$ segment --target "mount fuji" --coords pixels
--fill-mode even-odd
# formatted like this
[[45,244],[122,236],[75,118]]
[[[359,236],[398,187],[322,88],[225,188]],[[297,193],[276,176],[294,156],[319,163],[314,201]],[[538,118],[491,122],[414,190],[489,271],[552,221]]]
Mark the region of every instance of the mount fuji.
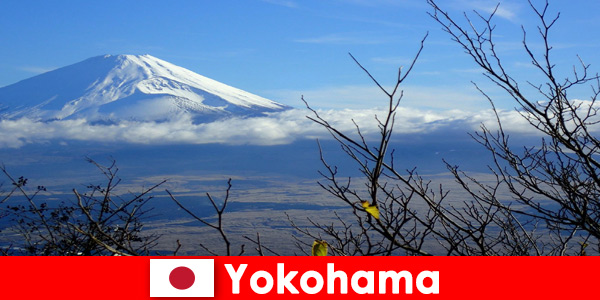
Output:
[[112,122],[122,120],[155,121],[163,121],[189,114],[196,123],[206,122],[230,116],[259,116],[271,112],[284,111],[289,107],[216,81],[149,55],[106,55],[92,58],[27,79],[0,89],[0,118],[15,119],[24,117],[44,121],[74,119],[84,119],[92,121]]

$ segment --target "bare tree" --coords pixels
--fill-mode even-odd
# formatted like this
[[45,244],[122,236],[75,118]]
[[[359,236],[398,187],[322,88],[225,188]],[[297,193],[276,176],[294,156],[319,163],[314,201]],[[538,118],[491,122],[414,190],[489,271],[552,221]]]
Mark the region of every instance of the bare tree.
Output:
[[130,193],[126,199],[114,192],[121,181],[117,175],[118,169],[114,161],[108,166],[101,165],[92,160],[88,160],[100,170],[107,181],[102,185],[91,184],[87,186],[87,191],[83,193],[73,189],[76,201],[61,201],[58,205],[38,200],[40,193],[47,190],[41,185],[29,191],[27,178],[13,178],[4,166],[0,168],[13,187],[3,196],[2,201],[8,204],[1,212],[4,218],[11,220],[8,226],[2,230],[4,235],[14,237],[1,253],[6,254],[35,255],[149,255],[159,236],[155,234],[146,234],[142,231],[145,219],[151,210],[147,204],[152,198],[151,192],[165,182],[164,181],[145,189],[138,193]]
[[[212,205],[217,217],[216,224],[213,224],[197,215],[179,201],[177,199],[170,191],[166,190],[167,193],[174,202],[189,215],[202,224],[217,231],[225,246],[225,253],[228,257],[232,254],[231,243],[224,229],[223,217],[229,201],[230,191],[232,186],[230,177],[227,184],[226,194],[220,206],[208,192],[206,195]],[[206,244],[198,243],[199,246],[210,254],[215,256],[223,252],[211,250]],[[241,245],[239,255],[242,255],[245,251],[245,245]]]
[[[230,192],[232,187],[231,178],[227,181],[227,186],[223,200],[221,201],[216,200],[210,193],[206,193],[206,197],[210,202],[216,215],[216,219],[215,222],[211,222],[206,218],[200,217],[175,197],[169,190],[165,190],[172,200],[186,213],[201,224],[210,228],[217,232],[219,236],[219,242],[222,242],[225,252],[212,249],[216,245],[210,245],[203,243],[198,243],[198,246],[211,255],[216,256],[224,254],[228,256],[233,255],[233,246],[229,236],[225,228],[224,218],[228,204],[230,201]],[[262,244],[259,233],[257,233],[255,238],[247,236],[242,237],[256,246],[255,251],[259,256],[263,256],[267,253],[278,256],[281,255],[276,251]],[[240,248],[236,255],[240,256],[246,254],[246,249],[245,244],[240,244],[239,248]]]
[[[114,192],[121,180],[117,175],[118,169],[114,161],[108,166],[101,165],[89,158],[90,163],[97,167],[105,177],[106,182],[102,185],[90,184],[86,186],[87,191],[82,192],[72,189],[76,201],[62,201],[57,204],[39,200],[39,194],[48,191],[42,185],[30,190],[26,177],[13,178],[4,166],[0,168],[11,185],[11,189],[5,191],[0,199],[0,203],[7,203],[6,207],[0,208],[0,219],[5,226],[0,228],[3,235],[0,241],[0,255],[118,255],[122,256],[141,255],[160,255],[165,254],[154,251],[160,237],[158,234],[142,232],[152,208],[148,204],[153,197],[151,193],[158,187],[164,184],[166,180],[143,190],[139,193],[132,193],[126,198]],[[214,223],[200,217],[182,203],[170,192],[166,190],[171,199],[189,215],[202,224],[217,231],[224,246],[224,250],[211,250],[215,245],[197,244],[211,255],[227,254],[232,255],[232,245],[225,229],[224,217],[230,198],[231,178],[228,183],[223,201],[216,200],[210,193],[206,194],[215,211],[216,219]],[[256,238],[243,237],[256,245],[257,254],[262,255],[266,252],[279,256],[276,251],[263,245],[257,232]],[[183,245],[177,240],[176,248],[172,254],[176,255]],[[245,245],[241,244],[239,255],[245,254]]]
[[[465,25],[460,24],[432,0],[428,0],[434,12],[430,14],[451,37],[474,61],[482,70],[487,78],[505,91],[516,103],[518,113],[542,136],[538,147],[524,147],[511,144],[508,133],[504,129],[493,101],[485,92],[478,88],[489,101],[496,114],[497,130],[492,130],[483,125],[474,138],[488,150],[493,159],[492,169],[497,176],[497,182],[507,188],[520,208],[508,207],[506,203],[487,201],[498,207],[519,215],[526,219],[542,222],[551,234],[544,253],[555,254],[582,254],[588,245],[598,253],[600,233],[600,163],[597,158],[600,150],[600,142],[595,134],[599,120],[596,101],[600,92],[599,75],[590,73],[590,66],[578,57],[578,64],[572,68],[571,75],[559,74],[552,58],[552,48],[550,38],[551,29],[558,23],[560,13],[550,14],[548,0],[538,7],[529,1],[530,6],[539,23],[537,31],[543,46],[539,52],[530,46],[528,32],[522,27],[524,53],[541,76],[541,82],[520,82],[510,75],[496,49],[493,19],[496,11],[485,17],[476,13],[482,27],[476,27],[469,16],[465,14]],[[590,98],[586,101],[573,100],[569,96],[569,91],[590,83]],[[478,181],[455,172],[458,181],[467,180],[477,185]],[[531,96],[524,87],[534,90]],[[468,191],[472,190],[471,186],[464,185]]]
[[[431,181],[425,179],[412,167],[404,169],[398,166],[392,150],[388,149],[398,108],[403,95],[399,87],[416,61],[418,54],[406,73],[399,72],[397,83],[390,93],[381,86],[360,63],[356,62],[387,96],[388,110],[383,118],[375,117],[380,129],[378,138],[373,142],[363,135],[358,124],[354,135],[341,132],[320,116],[318,112],[306,104],[313,114],[309,118],[327,129],[338,143],[344,153],[354,161],[364,176],[359,179],[339,176],[337,167],[329,165],[321,152],[321,158],[325,171],[321,173],[324,179],[320,184],[328,193],[351,206],[353,219],[349,220],[336,213],[334,222],[324,225],[309,219],[313,226],[319,229],[317,234],[313,229],[302,228],[292,222],[292,227],[314,239],[327,241],[334,254],[343,255],[432,255],[436,254],[457,255],[473,255],[524,254],[522,249],[523,241],[534,243],[527,231],[511,212],[486,201],[456,201],[448,200],[449,193],[441,186],[434,186]],[[498,187],[491,187],[479,196],[492,199]],[[309,243],[301,242],[302,249],[308,248]]]
[[[437,186],[420,176],[416,168],[399,164],[389,146],[398,107],[403,96],[400,86],[415,64],[423,45],[405,74],[400,70],[395,86],[387,90],[352,56],[358,65],[381,90],[387,100],[388,109],[383,117],[374,116],[380,131],[375,142],[364,136],[357,123],[355,133],[341,132],[306,104],[313,114],[308,118],[326,128],[341,147],[342,151],[353,160],[363,174],[362,178],[343,177],[321,154],[324,169],[322,187],[352,209],[352,219],[335,214],[332,224],[323,224],[310,220],[318,230],[301,228],[292,222],[297,230],[314,239],[327,241],[336,255],[387,255],[398,254],[421,255],[439,254],[452,255],[551,255],[584,254],[589,244],[597,245],[600,211],[598,200],[598,163],[595,157],[600,143],[593,135],[592,128],[598,122],[595,101],[599,92],[598,76],[588,76],[589,66],[581,62],[581,70],[575,69],[574,76],[561,82],[556,79],[550,57],[549,31],[559,17],[547,18],[548,3],[541,9],[531,6],[540,21],[539,33],[544,41],[545,49],[539,58],[527,44],[525,29],[523,35],[525,52],[548,81],[538,85],[527,83],[548,101],[541,103],[525,96],[516,80],[509,75],[497,54],[493,40],[493,13],[487,17],[475,12],[485,27],[479,30],[465,13],[466,26],[462,27],[433,1],[428,1],[433,9],[431,15],[483,70],[488,78],[509,93],[520,107],[519,111],[531,126],[545,135],[539,147],[513,149],[491,98],[482,91],[496,113],[499,130],[493,131],[482,125],[482,131],[472,136],[491,153],[490,174],[496,179],[488,183],[470,176],[449,163],[445,163],[459,185],[469,195],[470,199],[456,199],[441,185]],[[596,82],[590,102],[575,102],[568,99],[567,92],[571,87],[590,82]],[[507,201],[498,195],[505,191],[510,192],[515,201]],[[299,239],[301,246],[306,249],[309,243]]]

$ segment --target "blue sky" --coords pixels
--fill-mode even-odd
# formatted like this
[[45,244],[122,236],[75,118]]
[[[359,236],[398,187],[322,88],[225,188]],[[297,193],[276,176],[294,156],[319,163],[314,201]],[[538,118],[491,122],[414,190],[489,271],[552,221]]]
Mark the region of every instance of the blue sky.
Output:
[[[481,84],[507,108],[512,105],[480,75],[474,65],[426,13],[431,10],[425,0],[239,0],[157,1],[4,1],[0,6],[0,86],[8,85],[51,69],[78,62],[90,57],[105,54],[150,54],[238,88],[297,107],[301,107],[300,94],[316,106],[326,108],[356,108],[377,106],[382,103],[368,99],[380,96],[369,80],[346,54],[351,51],[384,85],[393,83],[398,67],[409,63],[424,35],[429,32],[424,51],[411,76],[406,82],[406,105],[431,109],[485,109],[489,104],[472,88],[471,79]],[[596,70],[600,70],[600,59],[596,57],[600,46],[599,26],[597,20],[600,2],[585,0],[553,0],[549,10],[562,13],[552,38],[555,49],[555,62],[569,71],[578,54]],[[496,22],[498,26],[497,40],[508,67],[521,77],[536,78],[520,46],[522,24],[534,35],[536,23],[525,0],[502,1]],[[440,5],[458,18],[463,11],[489,11],[498,2],[483,0],[438,0]],[[573,97],[586,98],[588,92]]]

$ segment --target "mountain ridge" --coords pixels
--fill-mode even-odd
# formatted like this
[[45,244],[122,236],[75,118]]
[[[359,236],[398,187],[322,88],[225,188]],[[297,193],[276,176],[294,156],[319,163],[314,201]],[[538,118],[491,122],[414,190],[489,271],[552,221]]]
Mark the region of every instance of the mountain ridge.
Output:
[[86,60],[29,78],[0,89],[0,117],[12,119],[25,117],[47,121],[52,120],[85,118],[91,120],[133,120],[154,121],[167,120],[189,113],[196,122],[203,122],[229,116],[252,116],[289,109],[287,106],[244,91],[206,77],[152,56],[147,55],[105,55],[93,57]]

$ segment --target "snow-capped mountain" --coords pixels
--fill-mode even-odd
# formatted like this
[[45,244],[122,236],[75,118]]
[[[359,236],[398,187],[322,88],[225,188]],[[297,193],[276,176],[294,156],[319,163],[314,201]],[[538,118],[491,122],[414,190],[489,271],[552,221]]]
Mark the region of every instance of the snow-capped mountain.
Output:
[[269,112],[285,110],[287,106],[221,83],[149,55],[105,55],[91,58],[81,62],[39,75],[0,89],[0,117],[13,119],[23,117],[48,120],[85,118],[89,120],[135,120],[154,121],[167,120],[182,114],[191,114],[194,119],[200,122],[233,115],[259,115]]

